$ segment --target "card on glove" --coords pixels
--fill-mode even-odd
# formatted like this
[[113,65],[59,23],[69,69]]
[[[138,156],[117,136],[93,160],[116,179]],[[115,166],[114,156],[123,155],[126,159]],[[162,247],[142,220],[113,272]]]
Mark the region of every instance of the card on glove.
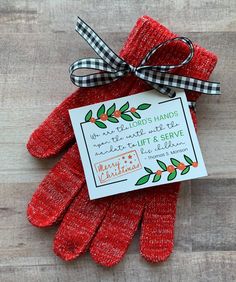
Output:
[[78,145],[88,187],[90,199],[94,199],[129,191],[202,177],[207,175],[207,173],[194,127],[185,93],[181,90],[176,90],[177,94],[173,99],[160,94],[155,90],[150,90],[142,93],[70,110],[70,116]]

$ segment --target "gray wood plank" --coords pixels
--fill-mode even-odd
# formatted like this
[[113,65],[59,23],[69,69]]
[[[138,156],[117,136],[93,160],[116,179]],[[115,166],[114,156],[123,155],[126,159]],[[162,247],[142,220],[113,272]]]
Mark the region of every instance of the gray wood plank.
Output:
[[19,32],[23,33],[28,32],[32,33],[47,32],[66,32],[71,30],[77,15],[81,16],[92,25],[99,27],[99,31],[110,30],[115,33],[118,30],[127,32],[130,28],[130,24],[134,24],[137,18],[142,15],[149,15],[156,19],[160,19],[163,24],[169,26],[172,30],[179,31],[236,31],[236,24],[235,20],[236,16],[235,9],[236,5],[234,0],[215,1],[203,0],[199,1],[191,0],[166,1],[164,0],[159,1],[153,0],[146,1],[126,0],[117,1],[103,0],[89,0],[91,1],[84,0],[76,1],[70,0],[64,1],[60,0],[42,1],[12,0],[10,1],[4,0],[0,2],[1,16],[1,21],[0,21],[2,33],[14,33]]
[[191,194],[191,213],[192,251],[215,251],[219,250],[224,251],[236,251],[236,234],[235,230],[236,222],[236,194],[235,190],[236,184],[235,178],[230,180],[223,180],[219,181],[213,180],[202,180],[192,181]]
[[1,281],[11,282],[20,281],[29,282],[33,281],[40,282],[61,282],[68,281],[72,282],[76,281],[93,282],[97,281],[108,282],[131,282],[129,281],[141,282],[145,281],[152,282],[160,282],[167,281],[180,282],[184,281],[189,282],[195,281],[204,282],[233,282],[236,278],[235,272],[236,252],[198,252],[194,253],[176,253],[165,263],[157,265],[147,264],[136,254],[129,254],[120,264],[113,268],[109,269],[104,268],[95,264],[86,256],[78,262],[68,263],[64,263],[55,258],[50,258],[46,257],[43,259],[36,257],[24,257],[19,260],[13,259],[4,263],[0,268],[0,277]]

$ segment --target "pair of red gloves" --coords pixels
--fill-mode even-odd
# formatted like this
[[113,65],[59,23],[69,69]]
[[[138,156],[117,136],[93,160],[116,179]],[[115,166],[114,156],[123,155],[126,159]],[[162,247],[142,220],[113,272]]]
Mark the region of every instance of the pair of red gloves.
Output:
[[[174,227],[176,212],[176,203],[180,184],[176,183],[122,194],[96,200],[89,200],[85,179],[77,145],[73,144],[68,150],[63,157],[52,169],[39,186],[33,196],[27,211],[29,222],[38,227],[47,227],[56,223],[61,222],[54,240],[54,252],[64,260],[73,260],[89,249],[92,258],[98,263],[105,266],[112,266],[121,261],[141,221],[140,252],[145,259],[151,262],[158,262],[166,260],[172,251],[174,243]],[[80,88],[62,102],[32,134],[27,145],[29,151],[34,157],[45,158],[53,156],[60,152],[63,148],[75,141],[68,111],[70,109],[129,95],[151,89],[148,85],[131,74],[111,84],[93,88]],[[155,46],[160,43],[176,36],[166,28],[149,17],[143,15],[136,23],[119,55],[132,65],[137,66],[147,53]],[[204,80],[208,79],[215,66],[217,59],[214,54],[194,44],[195,49],[194,56],[190,63],[173,72],[182,75],[189,76]],[[150,59],[149,63],[153,65],[170,64],[176,64],[186,57],[188,50],[183,43],[173,43],[166,46]],[[200,94],[195,92],[186,91],[188,101],[196,101]],[[196,127],[196,113],[191,109],[192,118]]]

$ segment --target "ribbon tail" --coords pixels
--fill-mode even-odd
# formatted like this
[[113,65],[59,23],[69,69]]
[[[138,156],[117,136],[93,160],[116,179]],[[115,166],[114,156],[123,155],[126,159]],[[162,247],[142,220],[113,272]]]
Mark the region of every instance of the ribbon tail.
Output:
[[137,73],[137,76],[142,79],[154,85],[155,84],[162,85],[167,87],[171,87],[189,90],[199,92],[204,94],[213,95],[219,95],[220,93],[220,84],[217,82],[213,82],[196,79],[191,77],[187,77],[173,74],[157,72],[150,70],[149,71],[141,70],[141,72]]
[[152,83],[145,80],[145,82],[155,89],[160,93],[166,95],[167,95],[171,98],[175,97],[176,93],[174,90],[174,89],[164,86],[164,85]]
[[118,69],[126,68],[127,70],[127,63],[114,52],[99,36],[93,29],[80,18],[78,16],[76,27],[75,29],[80,35],[91,47],[97,54],[97,55],[109,65],[113,68]]

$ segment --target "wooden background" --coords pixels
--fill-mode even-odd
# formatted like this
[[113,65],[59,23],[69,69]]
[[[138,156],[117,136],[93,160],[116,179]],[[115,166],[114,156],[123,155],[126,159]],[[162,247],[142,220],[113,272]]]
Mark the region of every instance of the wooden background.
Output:
[[[236,155],[236,69],[235,65],[236,27],[236,0],[195,1],[185,0],[172,1],[162,0],[137,1],[139,0],[106,1],[44,0],[0,0],[0,125],[1,129],[0,150],[0,282],[17,281],[136,281],[236,281],[236,193],[235,189]],[[138,236],[136,236],[123,261],[117,266],[109,270],[97,265],[86,255],[72,263],[66,263],[54,256],[51,247],[55,228],[40,230],[31,226],[27,221],[25,214],[27,204],[37,186],[57,160],[37,160],[28,155],[25,145],[30,134],[58,103],[75,88],[68,79],[68,65],[78,57],[87,56],[93,54],[86,44],[73,32],[77,14],[86,20],[117,52],[137,19],[142,14],[147,14],[159,20],[173,31],[190,38],[219,55],[219,62],[211,80],[219,80],[222,84],[222,96],[215,98],[202,97],[198,105],[199,127],[199,138],[209,173],[209,177],[184,183],[178,203],[174,253],[167,262],[157,265],[149,265],[138,254]]]

